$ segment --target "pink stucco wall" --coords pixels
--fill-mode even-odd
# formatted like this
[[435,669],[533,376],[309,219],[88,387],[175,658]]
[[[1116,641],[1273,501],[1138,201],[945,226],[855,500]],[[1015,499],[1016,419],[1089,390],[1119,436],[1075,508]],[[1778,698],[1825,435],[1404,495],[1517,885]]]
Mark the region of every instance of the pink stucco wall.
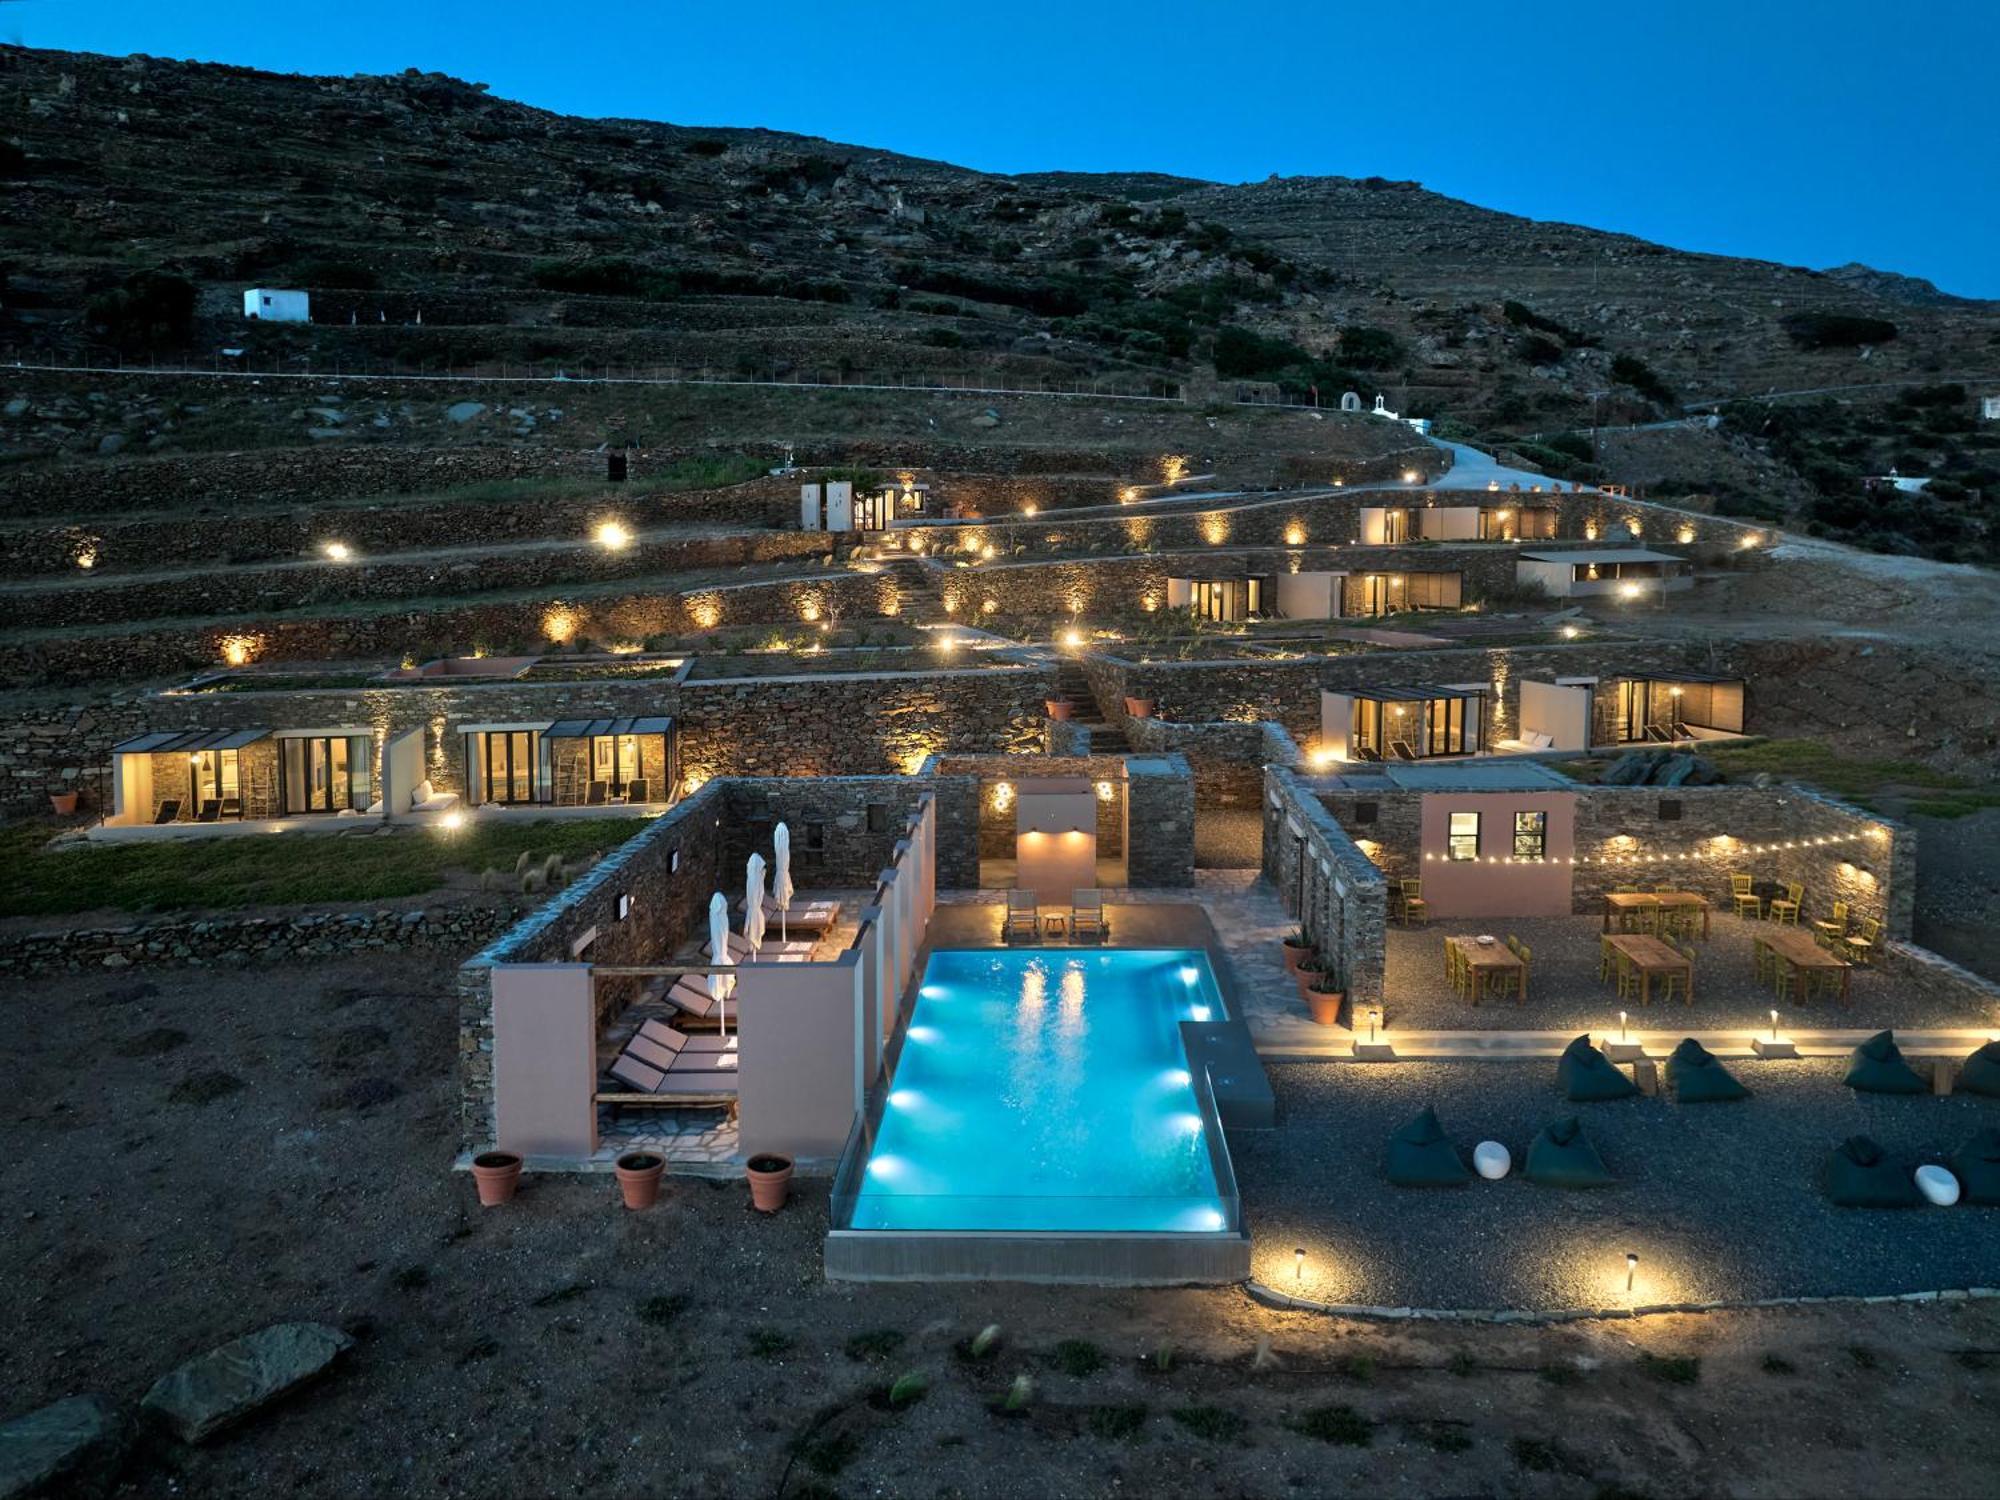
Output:
[[[1570,915],[1577,793],[1502,793],[1428,793],[1421,798],[1421,837],[1423,893],[1432,918]],[[1512,862],[1514,813],[1531,811],[1547,813],[1546,859],[1541,863]],[[1447,858],[1450,813],[1480,813],[1480,858],[1476,861],[1453,861]]]

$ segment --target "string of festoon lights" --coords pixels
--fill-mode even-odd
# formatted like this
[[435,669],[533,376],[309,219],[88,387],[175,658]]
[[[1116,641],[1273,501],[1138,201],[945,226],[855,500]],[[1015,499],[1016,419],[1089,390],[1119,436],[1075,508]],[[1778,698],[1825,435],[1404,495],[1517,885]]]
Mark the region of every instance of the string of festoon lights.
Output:
[[1454,859],[1448,854],[1424,852],[1424,861],[1502,865],[1637,866],[1670,864],[1709,859],[1738,859],[1750,855],[1848,845],[1886,836],[1886,830],[1876,829],[1868,832],[1757,844],[1744,842],[1727,835],[1717,835],[1708,842],[1715,847],[1684,851],[1553,857],[1482,856],[1469,859]]

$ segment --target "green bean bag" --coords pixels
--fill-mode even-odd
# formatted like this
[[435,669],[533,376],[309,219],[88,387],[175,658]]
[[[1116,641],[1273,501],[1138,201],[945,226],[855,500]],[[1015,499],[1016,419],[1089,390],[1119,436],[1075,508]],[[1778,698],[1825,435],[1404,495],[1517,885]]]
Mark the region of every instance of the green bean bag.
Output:
[[2000,1130],[1989,1128],[1976,1132],[1946,1163],[1961,1184],[1960,1204],[2000,1207]]
[[1593,1188],[1614,1185],[1617,1179],[1611,1174],[1577,1118],[1569,1117],[1545,1127],[1532,1141],[1527,1153],[1525,1174],[1529,1180],[1541,1185],[1573,1189]]
[[1961,1067],[1956,1084],[1957,1090],[1993,1097],[2000,1097],[2000,1041],[1989,1041],[1969,1055]]
[[1680,1103],[1722,1102],[1747,1098],[1750,1091],[1695,1039],[1690,1037],[1680,1043],[1666,1061],[1664,1072]]
[[1926,1094],[1932,1086],[1914,1071],[1904,1059],[1895,1043],[1892,1030],[1883,1030],[1854,1048],[1849,1069],[1843,1080],[1846,1085],[1859,1091],[1903,1095]]
[[1387,1152],[1387,1174],[1391,1184],[1402,1187],[1447,1187],[1464,1185],[1471,1180],[1471,1173],[1443,1130],[1434,1110],[1428,1107],[1391,1137]]
[[1831,1154],[1826,1170],[1825,1189],[1832,1202],[1841,1207],[1892,1208],[1919,1206],[1923,1200],[1909,1167],[1889,1159],[1875,1140],[1859,1134],[1847,1139]]
[[1634,1096],[1638,1091],[1636,1085],[1592,1045],[1588,1033],[1577,1036],[1558,1059],[1557,1082],[1571,1102],[1603,1102]]

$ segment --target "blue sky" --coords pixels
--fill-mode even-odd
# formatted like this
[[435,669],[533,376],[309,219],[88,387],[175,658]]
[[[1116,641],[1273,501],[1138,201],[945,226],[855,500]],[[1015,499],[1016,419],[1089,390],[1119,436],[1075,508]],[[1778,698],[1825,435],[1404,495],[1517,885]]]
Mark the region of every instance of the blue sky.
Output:
[[993,170],[1154,170],[1229,182],[1301,174],[1383,175],[1514,213],[1628,232],[1677,246],[1821,267],[1854,260],[1929,278],[1956,293],[2000,298],[2000,181],[1990,80],[2000,49],[2000,0],[1720,0],[1485,3],[1409,0],[1259,6],[1110,0],[896,3],[516,3],[512,0],[355,0],[336,8],[223,0],[178,7],[142,0],[20,0],[0,6],[0,39],[36,46],[214,60],[305,73],[394,72],[411,65],[488,83],[496,94],[568,113],[774,127]]

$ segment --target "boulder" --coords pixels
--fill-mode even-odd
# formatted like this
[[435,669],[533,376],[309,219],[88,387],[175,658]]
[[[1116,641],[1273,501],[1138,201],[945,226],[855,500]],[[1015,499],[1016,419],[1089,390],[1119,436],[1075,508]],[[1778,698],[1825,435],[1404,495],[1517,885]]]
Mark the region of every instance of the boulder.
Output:
[[455,424],[463,424],[486,412],[487,408],[484,403],[467,400],[454,403],[446,408],[445,416]]
[[98,1395],[71,1396],[0,1425],[0,1500],[21,1500],[42,1495],[80,1496],[107,1493],[129,1444],[129,1425],[113,1403]]
[[327,1370],[354,1342],[342,1331],[322,1324],[300,1322],[278,1324],[229,1342],[174,1369],[155,1382],[141,1402],[141,1413],[162,1424],[183,1442],[198,1443],[254,1413]]

